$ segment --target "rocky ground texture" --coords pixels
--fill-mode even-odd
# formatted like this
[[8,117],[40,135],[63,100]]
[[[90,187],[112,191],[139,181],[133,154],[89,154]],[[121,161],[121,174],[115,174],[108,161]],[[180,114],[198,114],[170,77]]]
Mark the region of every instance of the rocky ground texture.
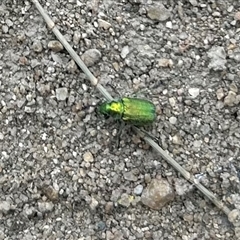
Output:
[[[2,0],[0,4],[0,183],[0,239],[116,239],[175,239],[236,239],[234,226],[229,223],[227,216],[208,201],[192,186],[188,183],[130,129],[124,130],[117,148],[116,137],[119,125],[115,120],[100,115],[96,110],[103,98],[90,84],[86,77],[56,39],[31,1]],[[159,139],[160,145],[187,170],[197,177],[227,205],[232,208],[240,209],[240,158],[239,154],[240,130],[240,2],[235,0],[223,1],[201,1],[103,0],[41,0],[42,4],[70,44],[86,63],[94,74],[114,97],[139,95],[149,99],[157,106],[157,120],[148,130]],[[172,188],[171,201],[160,208],[153,209],[150,199],[143,195],[150,183],[156,187],[161,179]]]

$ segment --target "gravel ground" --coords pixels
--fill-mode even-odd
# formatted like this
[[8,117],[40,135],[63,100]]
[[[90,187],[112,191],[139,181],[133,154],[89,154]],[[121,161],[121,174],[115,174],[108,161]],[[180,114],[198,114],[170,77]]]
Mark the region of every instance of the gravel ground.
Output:
[[[122,134],[119,149],[114,141],[119,125],[112,119],[106,119],[96,111],[96,106],[104,99],[89,83],[85,76],[76,66],[68,54],[56,40],[31,1],[2,0],[0,4],[0,147],[1,151],[0,174],[0,239],[184,239],[237,239],[234,229],[225,215],[207,200],[129,129]],[[203,183],[231,208],[240,208],[239,182],[240,175],[239,152],[240,130],[240,2],[236,0],[222,1],[160,1],[134,0],[91,0],[87,1],[79,0],[40,1],[71,45],[87,63],[93,73],[116,98],[141,94],[157,105],[157,120],[149,130],[159,139],[160,145],[191,173],[202,178]],[[174,190],[175,198],[159,210],[152,210],[141,201],[141,194],[153,179],[164,179]]]

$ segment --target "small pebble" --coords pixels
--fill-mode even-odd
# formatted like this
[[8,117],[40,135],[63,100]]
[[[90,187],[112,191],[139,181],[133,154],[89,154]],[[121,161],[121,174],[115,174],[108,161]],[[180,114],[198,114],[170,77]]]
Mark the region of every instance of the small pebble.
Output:
[[137,195],[141,195],[143,190],[143,185],[137,185],[134,189],[134,194]]
[[176,105],[176,101],[175,98],[171,97],[173,98],[169,98],[169,102],[172,107],[174,107]]
[[103,231],[106,227],[106,226],[105,222],[101,221],[100,220],[97,224],[97,230],[99,231]]
[[157,65],[160,67],[170,67],[170,69],[173,65],[173,61],[170,59],[163,58],[158,60],[157,61]]
[[43,48],[43,47],[40,41],[37,41],[33,43],[32,48],[35,52],[39,53],[42,52]]
[[235,83],[231,83],[229,87],[230,90],[236,93],[238,92],[238,88]]
[[5,214],[9,212],[11,208],[11,204],[7,201],[1,201],[0,204],[0,213],[5,213]]
[[229,106],[234,106],[235,104],[236,97],[236,93],[232,91],[229,91],[228,94],[224,99],[224,105]]
[[51,202],[38,202],[38,208],[41,213],[51,212],[53,210],[54,206],[55,205]]
[[110,28],[111,26],[112,25],[108,22],[102,19],[98,19],[98,23],[99,27],[100,27],[106,30]]
[[2,134],[0,131],[0,140],[3,140],[4,138],[3,132]]
[[172,29],[172,23],[173,22],[169,21],[167,22],[166,23],[166,27],[170,29]]
[[198,5],[198,1],[196,0],[189,0],[189,2],[190,2],[192,6],[197,6]]
[[178,136],[180,135],[174,135],[172,139],[173,144],[180,145],[182,145],[182,141],[180,137]]
[[77,65],[73,59],[71,59],[67,65],[67,68],[68,72],[72,73],[72,74],[76,72],[78,70],[78,66]]
[[13,22],[9,19],[6,19],[6,23],[8,27],[12,27],[13,26]]
[[193,143],[193,146],[196,148],[200,148],[202,143],[201,141],[197,140],[196,139]]
[[126,57],[129,53],[130,51],[128,46],[124,46],[122,49],[121,54],[120,54],[123,59],[126,58]]
[[240,11],[239,11],[235,13],[234,17],[236,21],[240,21]]
[[106,213],[111,213],[114,207],[113,202],[107,202],[105,206],[105,209]]
[[58,190],[60,189],[55,189],[53,186],[49,185],[43,185],[41,191],[42,189],[43,194],[47,196],[47,198],[51,200],[52,201],[54,201],[58,199]]
[[132,181],[137,181],[137,177],[134,175],[133,171],[128,171],[130,172],[124,172],[123,175],[125,180]]
[[141,197],[141,200],[143,204],[153,209],[158,210],[162,208],[163,206],[167,204],[174,199],[174,193],[172,188],[170,184],[166,180],[162,179],[153,179],[146,189],[145,188]]
[[59,51],[63,50],[63,46],[59,41],[55,40],[51,41],[48,43],[48,48],[55,52],[59,52]]
[[160,21],[166,21],[170,16],[171,15],[169,10],[165,8],[166,7],[162,4],[157,2],[156,3],[152,3],[147,10],[147,15],[150,19]]
[[125,207],[129,207],[134,198],[133,196],[126,194],[128,193],[123,193],[121,196],[121,197],[118,201],[119,204]]
[[8,29],[9,29],[7,25],[3,25],[2,28],[3,33],[8,33]]
[[209,50],[207,54],[210,59],[210,62],[208,66],[209,68],[215,70],[213,71],[225,70],[226,68],[226,66],[225,66],[227,62],[226,57],[226,53],[224,47],[220,46],[214,46]]
[[195,98],[199,95],[200,91],[198,88],[190,88],[188,91],[190,95],[194,98]]
[[66,100],[68,96],[68,89],[65,87],[60,88],[56,89],[56,96],[57,100],[62,101]]
[[75,31],[73,37],[73,41],[74,45],[78,45],[80,41],[81,37],[81,33],[79,31]]
[[90,208],[93,210],[95,210],[99,204],[99,202],[93,197],[92,196],[90,204]]
[[83,53],[81,57],[82,61],[89,67],[94,65],[98,62],[100,61],[102,55],[100,51],[96,49],[89,49]]
[[177,120],[177,118],[173,116],[169,118],[169,122],[174,125],[176,124]]
[[89,151],[87,153],[86,151],[83,155],[83,158],[85,162],[93,162],[94,160],[92,153]]
[[221,100],[224,96],[223,88],[219,88],[216,92],[217,98],[219,100]]

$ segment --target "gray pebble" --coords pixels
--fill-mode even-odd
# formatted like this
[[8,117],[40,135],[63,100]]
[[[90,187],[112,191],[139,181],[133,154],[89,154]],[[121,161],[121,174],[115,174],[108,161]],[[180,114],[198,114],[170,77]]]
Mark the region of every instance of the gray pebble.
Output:
[[98,62],[100,61],[101,57],[102,56],[100,51],[96,49],[90,49],[86,51],[82,54],[81,58],[84,63],[89,67],[94,65]]
[[235,104],[236,97],[236,93],[232,91],[229,91],[228,94],[224,99],[224,105],[230,106],[234,106]]
[[182,145],[182,141],[179,135],[174,135],[172,139],[173,144],[180,145]]
[[9,28],[8,27],[7,25],[3,25],[2,28],[3,33],[8,33]]
[[137,185],[134,189],[134,194],[137,195],[141,195],[143,190],[143,185]]
[[235,52],[237,53],[234,53],[232,57],[236,62],[240,63],[240,52]]
[[66,100],[68,96],[68,89],[65,87],[60,88],[56,89],[56,96],[57,100],[62,101]]
[[173,116],[169,118],[169,122],[174,125],[176,124],[177,120],[177,118]]
[[197,6],[198,4],[197,0],[190,0],[188,1],[192,4],[190,5]]
[[157,61],[157,65],[160,67],[170,67],[170,69],[173,65],[173,61],[171,59],[161,58],[163,59],[158,59]]
[[172,29],[172,23],[173,22],[169,21],[167,22],[166,23],[166,27],[170,29]]
[[41,42],[39,41],[37,41],[33,43],[32,47],[34,51],[39,53],[42,52],[43,48]]
[[96,176],[95,172],[91,171],[90,170],[87,174],[90,178],[95,179],[96,177]]
[[0,212],[5,214],[9,212],[11,208],[11,204],[7,201],[1,201],[0,204]]
[[48,199],[52,201],[56,201],[58,199],[59,195],[58,196],[59,188],[58,186],[55,182],[54,186],[49,185],[45,184],[43,185],[41,189],[43,193]]
[[193,146],[196,148],[200,148],[202,143],[200,140],[196,140],[193,142]]
[[83,156],[83,160],[86,162],[93,162],[94,160],[92,153],[89,151],[88,151],[84,153]]
[[216,92],[217,98],[219,100],[221,100],[224,96],[223,88],[219,88]]
[[0,133],[0,140],[3,140],[4,139],[4,135],[1,131]]
[[62,59],[59,54],[52,51],[51,54],[53,61],[60,64],[60,65],[63,64],[63,63]]
[[105,206],[105,209],[106,213],[111,213],[114,207],[113,202],[107,202]]
[[159,210],[160,209],[165,205],[174,199],[174,193],[172,188],[170,184],[166,180],[162,179],[153,179],[149,185],[145,188],[141,197],[141,200],[143,204],[153,209]]
[[225,70],[226,68],[225,64],[227,63],[226,57],[226,53],[224,48],[220,46],[214,46],[209,50],[207,54],[210,59],[210,62],[208,66],[211,70],[212,69],[216,71],[221,70]]
[[134,175],[133,171],[128,171],[130,172],[124,172],[123,175],[125,180],[132,181],[137,181],[137,177]]
[[176,105],[176,101],[174,97],[170,98],[169,97],[169,102],[172,107],[174,107]]
[[78,45],[80,41],[81,37],[81,33],[79,31],[75,31],[73,37],[73,41],[74,45]]
[[129,53],[130,51],[128,46],[124,46],[122,49],[121,54],[120,54],[123,59],[126,58],[126,57]]
[[6,19],[6,25],[7,23],[8,27],[12,27],[13,26],[13,22],[9,19]]
[[100,220],[97,224],[97,230],[99,231],[103,231],[106,227],[106,226],[105,222],[101,221]]
[[166,7],[162,4],[157,2],[156,3],[152,3],[147,10],[147,15],[150,19],[160,21],[166,21],[171,15],[169,10],[165,8]]
[[38,202],[38,208],[41,213],[51,212],[53,210],[54,206],[55,205],[51,202]]
[[99,204],[99,202],[93,197],[91,197],[91,200],[90,205],[89,205],[92,210],[95,210]]
[[188,90],[189,94],[193,97],[191,98],[195,98],[199,95],[200,91],[199,88],[191,88]]
[[73,59],[71,59],[67,65],[67,69],[69,72],[73,74],[74,73],[78,70],[78,66],[77,65]]
[[238,92],[238,88],[235,83],[231,83],[229,87],[230,90],[236,93]]
[[240,11],[239,11],[235,13],[234,17],[236,21],[240,21]]
[[207,135],[210,131],[211,129],[209,125],[208,124],[204,124],[201,128],[202,133],[205,135]]
[[24,109],[25,112],[28,113],[33,113],[35,110],[35,108],[32,108],[28,106],[25,106]]
[[106,30],[110,28],[111,26],[112,25],[108,22],[102,19],[98,19],[98,21],[99,27],[100,27]]
[[48,43],[48,48],[55,52],[59,52],[59,51],[63,50],[63,46],[59,41],[55,40],[51,41]]
[[131,196],[126,193],[123,193],[118,201],[119,204],[125,207],[129,207],[133,199]]
[[182,40],[184,40],[188,38],[188,34],[186,32],[182,32],[179,34],[179,38]]

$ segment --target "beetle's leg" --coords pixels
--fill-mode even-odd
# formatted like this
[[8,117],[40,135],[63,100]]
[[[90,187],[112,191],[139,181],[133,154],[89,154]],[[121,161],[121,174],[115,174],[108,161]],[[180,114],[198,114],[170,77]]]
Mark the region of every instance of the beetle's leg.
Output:
[[119,148],[120,143],[120,139],[122,135],[122,133],[126,125],[125,124],[123,121],[120,121],[120,126],[118,132],[116,136],[117,148]]

